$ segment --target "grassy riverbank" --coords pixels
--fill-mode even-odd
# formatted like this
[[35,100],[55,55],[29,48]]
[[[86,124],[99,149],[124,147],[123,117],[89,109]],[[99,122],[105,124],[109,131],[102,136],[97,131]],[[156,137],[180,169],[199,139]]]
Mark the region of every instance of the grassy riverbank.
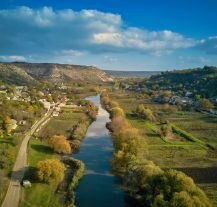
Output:
[[59,202],[59,199],[55,192],[57,187],[56,185],[50,184],[40,183],[36,180],[35,175],[35,170],[37,162],[43,160],[52,158],[56,157],[52,150],[46,143],[41,141],[38,139],[32,138],[29,143],[29,150],[28,155],[29,169],[25,175],[25,179],[27,179],[31,181],[32,185],[32,187],[23,189],[20,205],[20,207],[39,207],[37,206],[43,207],[52,206],[56,207],[60,207],[64,206]]
[[[25,176],[25,179],[30,180],[33,186],[29,188],[23,188],[22,197],[20,204],[20,207],[37,206],[43,207],[48,206],[60,207],[69,206],[74,206],[74,202],[75,196],[73,191],[74,191],[79,181],[83,175],[84,169],[84,164],[80,161],[72,158],[66,159],[67,158],[62,159],[59,155],[55,154],[53,150],[48,146],[48,138],[49,138],[55,135],[59,135],[64,134],[69,140],[73,140],[76,132],[75,127],[80,126],[82,121],[82,123],[85,123],[85,130],[83,124],[82,136],[84,136],[87,129],[92,120],[89,116],[85,107],[77,107],[73,108],[62,108],[61,114],[57,117],[53,118],[43,127],[39,133],[40,139],[32,138],[29,144],[29,152],[28,156],[29,168]],[[37,180],[35,175],[37,162],[44,160],[52,158],[61,159],[64,164],[66,168],[64,180],[60,183],[55,184],[53,183],[45,184],[47,183],[42,183]],[[79,133],[79,137],[81,141],[81,138]]]

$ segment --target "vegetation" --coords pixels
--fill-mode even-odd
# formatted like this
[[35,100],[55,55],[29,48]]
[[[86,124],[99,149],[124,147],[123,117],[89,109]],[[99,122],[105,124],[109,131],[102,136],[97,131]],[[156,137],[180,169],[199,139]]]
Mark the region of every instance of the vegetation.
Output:
[[197,187],[191,178],[186,176],[184,173],[173,170],[163,171],[159,167],[155,166],[152,162],[148,161],[139,162],[139,164],[137,160],[128,165],[127,171],[125,175],[125,181],[131,192],[138,201],[140,203],[144,206],[175,207],[173,206],[185,207],[187,206],[192,207],[196,207],[201,206],[212,207],[208,199],[202,190]]
[[207,99],[200,99],[198,102],[198,108],[201,110],[206,110],[211,109],[215,106]]
[[78,185],[80,180],[83,176],[85,168],[84,163],[82,161],[75,159],[71,157],[69,158],[65,158],[63,161],[65,164],[70,166],[70,167],[73,171],[71,178],[68,182],[69,182],[67,189],[67,196],[66,205],[74,207],[75,205],[75,190]]
[[216,80],[217,76],[217,68],[215,67],[208,66],[204,66],[204,68],[189,69],[185,70],[181,70],[169,72],[162,72],[161,74],[152,76],[149,80],[145,80],[147,86],[151,89],[157,90],[162,89],[166,90],[179,91],[183,94],[187,91],[193,91],[194,95],[200,95],[200,97],[205,98],[210,98],[217,95],[216,92],[217,84]]
[[39,182],[36,171],[37,164],[41,161],[55,159],[57,159],[57,157],[53,152],[53,151],[46,143],[41,141],[38,139],[31,139],[29,145],[29,149],[28,158],[29,168],[25,175],[24,179],[30,180],[31,184],[32,182],[32,187],[23,189],[23,191],[20,204],[21,207],[38,206],[45,207],[50,206],[61,207],[64,206],[60,203],[59,198],[56,194],[57,185],[58,184],[54,182],[50,183]]
[[70,154],[71,152],[71,147],[67,139],[63,136],[53,136],[53,137],[49,139],[49,144],[51,147],[52,149],[53,147],[54,152],[56,152],[60,154]]
[[64,174],[65,169],[64,164],[63,164],[57,159],[46,159],[48,160],[39,161],[36,167],[37,169],[37,177],[40,181],[48,183],[54,182],[57,183],[61,182],[63,180]]
[[[129,123],[124,117],[117,113],[117,116],[112,115],[112,121],[108,126],[112,133],[114,143],[115,151],[113,155],[112,162],[113,168],[115,172],[122,176],[123,180],[127,187],[127,189],[140,205],[145,206],[192,206],[205,206],[209,207],[211,205],[208,199],[202,190],[197,187],[191,178],[180,172],[172,170],[165,171],[163,170],[152,162],[147,160],[147,145],[136,129],[132,128]],[[108,96],[105,92],[102,96],[102,103],[105,99],[107,102],[103,104],[111,114],[113,109],[110,106]]]
[[148,108],[141,104],[139,105],[138,105],[136,109],[135,114],[145,119],[146,120],[153,121],[157,120],[156,119],[152,111],[150,111],[152,110]]

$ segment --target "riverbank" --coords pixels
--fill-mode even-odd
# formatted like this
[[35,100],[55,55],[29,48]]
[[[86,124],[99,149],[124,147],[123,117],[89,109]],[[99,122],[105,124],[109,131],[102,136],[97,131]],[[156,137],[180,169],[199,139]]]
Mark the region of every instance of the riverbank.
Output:
[[[117,91],[113,92],[109,92],[111,99],[117,101],[118,103],[125,112],[126,118],[131,125],[139,130],[139,131],[144,137],[148,145],[149,151],[148,158],[162,168],[187,169],[189,170],[183,172],[197,181],[194,181],[201,187],[215,206],[217,205],[217,184],[215,179],[211,184],[209,179],[216,176],[215,170],[209,170],[211,168],[217,168],[217,151],[211,150],[203,147],[196,142],[190,141],[182,137],[183,139],[163,140],[158,133],[162,125],[158,122],[152,122],[146,119],[134,115],[138,105],[142,104],[151,110],[155,116],[162,120],[167,120],[172,124],[177,126],[188,133],[209,144],[216,147],[216,139],[217,133],[216,122],[216,118],[207,114],[203,114],[199,112],[186,111],[178,110],[174,110],[176,106],[172,105],[168,105],[166,109],[164,104],[160,104],[152,101],[151,97],[146,94],[140,93],[141,92],[136,93],[125,90],[126,91]],[[198,174],[192,173],[191,169],[198,169]],[[202,174],[202,180],[198,179],[201,175],[197,175],[201,172]],[[209,173],[214,173],[210,176],[208,176]],[[207,174],[203,171],[208,171]]]
[[[29,188],[23,188],[22,197],[20,203],[20,207],[35,206],[45,207],[50,206],[59,207],[70,206],[74,206],[74,200],[75,198],[74,191],[77,185],[83,174],[84,170],[84,164],[80,161],[72,158],[59,155],[55,154],[48,144],[48,139],[44,133],[47,129],[55,129],[49,131],[52,133],[48,136],[52,136],[61,132],[65,135],[68,133],[68,140],[72,140],[70,143],[73,144],[73,138],[75,135],[74,127],[79,125],[82,121],[86,121],[85,127],[83,127],[83,131],[85,132],[94,119],[87,114],[88,104],[87,106],[79,107],[72,109],[63,109],[61,114],[58,118],[54,118],[41,129],[42,135],[40,139],[34,137],[30,140],[29,145],[28,159],[29,167],[24,179],[29,180],[33,185]],[[65,164],[66,171],[65,172],[65,179],[60,183],[40,183],[36,177],[36,168],[37,162],[55,158],[59,160]],[[56,123],[60,124],[57,127]],[[74,153],[77,152],[73,150],[73,154]],[[80,135],[80,141],[82,138]],[[74,145],[71,145],[72,149]]]
[[138,206],[170,206],[185,206],[189,205],[193,207],[202,206],[211,207],[212,205],[203,191],[195,184],[193,180],[182,172],[170,169],[168,170],[164,170],[149,160],[147,154],[144,150],[147,149],[147,142],[144,146],[145,137],[141,135],[137,129],[130,124],[125,115],[125,113],[118,103],[110,99],[109,95],[105,93],[101,97],[101,99],[104,106],[109,112],[112,118],[111,122],[107,125],[112,134],[114,146],[114,151],[112,161],[112,166],[117,175],[122,177],[123,183],[130,195],[138,202]]

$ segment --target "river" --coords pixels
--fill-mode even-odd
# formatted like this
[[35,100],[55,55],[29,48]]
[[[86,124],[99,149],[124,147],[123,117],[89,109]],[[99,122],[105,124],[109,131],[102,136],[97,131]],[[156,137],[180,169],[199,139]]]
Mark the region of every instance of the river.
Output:
[[112,156],[113,146],[111,137],[105,125],[110,120],[108,112],[101,107],[100,100],[100,96],[94,96],[86,99],[94,103],[99,109],[96,121],[92,123],[89,127],[85,137],[80,147],[80,152],[74,155],[75,158],[83,161],[86,169],[85,174],[76,190],[76,206],[81,207],[122,207],[126,206],[124,193],[121,189],[115,177],[111,172],[110,160]]

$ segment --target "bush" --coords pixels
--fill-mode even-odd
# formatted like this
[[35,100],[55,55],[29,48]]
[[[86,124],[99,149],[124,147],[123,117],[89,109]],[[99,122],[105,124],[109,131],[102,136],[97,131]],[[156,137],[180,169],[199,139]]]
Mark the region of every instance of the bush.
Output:
[[184,174],[184,173],[173,170],[165,171],[162,170],[151,162],[149,161],[145,161],[141,162],[135,162],[129,165],[126,172],[125,179],[126,183],[132,194],[138,200],[141,205],[149,207],[172,207],[176,206],[183,207],[196,207],[200,206],[207,207],[212,207],[208,199],[204,193],[195,184],[192,179]]
[[124,112],[121,108],[117,107],[115,107],[111,109],[111,116],[112,118],[117,117],[124,117],[125,116]]
[[36,167],[37,169],[37,177],[40,181],[48,183],[54,182],[57,183],[61,182],[63,180],[64,176],[65,167],[63,163],[56,159],[46,159],[48,160],[40,161],[38,162]]
[[64,136],[53,136],[53,137],[49,139],[49,144],[54,151],[60,154],[70,154],[71,152],[71,147],[68,141],[67,140]]
[[156,119],[152,111],[151,110],[151,109],[143,107],[145,106],[141,104],[140,103],[136,109],[135,113],[139,116],[145,119],[146,120],[153,121],[157,120]]
[[91,120],[96,120],[97,112],[98,114],[98,108],[92,103],[91,103],[87,105],[87,112],[86,112],[88,116],[89,116]]
[[85,168],[84,163],[82,161],[72,158],[68,158],[64,160],[64,163],[68,164],[73,170],[73,175],[71,179],[70,183],[68,187],[67,192],[69,200],[67,202],[67,206],[72,206],[74,207],[75,197],[75,192],[74,192],[80,180],[83,176]]

